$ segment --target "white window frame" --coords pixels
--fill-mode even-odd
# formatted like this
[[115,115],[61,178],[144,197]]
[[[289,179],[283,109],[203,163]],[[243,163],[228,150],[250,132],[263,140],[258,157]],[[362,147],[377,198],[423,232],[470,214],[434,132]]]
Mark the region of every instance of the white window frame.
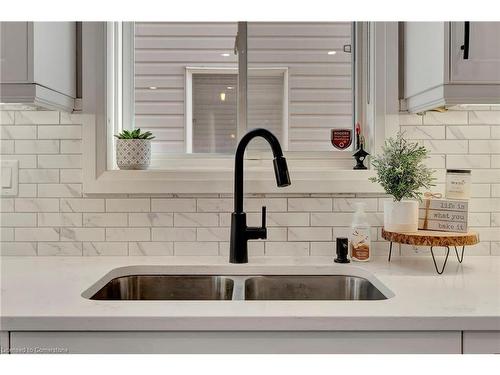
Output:
[[[116,86],[107,70],[107,60],[111,57],[110,49],[116,52],[108,38],[106,23],[83,23],[83,82],[87,83],[87,88],[83,90],[82,110],[89,115],[84,116],[84,193],[133,193],[146,194],[179,193],[232,193],[233,170],[234,158],[223,155],[173,155],[161,161],[161,169],[151,169],[144,171],[126,171],[109,168],[113,152],[108,152],[108,134],[117,130],[111,116],[120,116],[107,108],[117,99],[107,95],[107,88]],[[358,58],[363,60],[364,64],[358,64],[358,81],[355,86],[356,94],[366,102],[361,113],[369,152],[376,152],[383,144],[385,134],[393,134],[398,127],[397,84],[397,22],[358,23],[356,29],[357,41],[356,45]],[[275,184],[271,159],[254,159],[246,161],[246,193],[378,193],[382,191],[379,185],[369,182],[367,178],[374,175],[373,170],[357,171],[347,168],[339,169],[339,165],[353,159],[340,152],[331,152],[327,156],[309,152],[299,153],[287,153],[292,181],[292,186],[279,190]]]

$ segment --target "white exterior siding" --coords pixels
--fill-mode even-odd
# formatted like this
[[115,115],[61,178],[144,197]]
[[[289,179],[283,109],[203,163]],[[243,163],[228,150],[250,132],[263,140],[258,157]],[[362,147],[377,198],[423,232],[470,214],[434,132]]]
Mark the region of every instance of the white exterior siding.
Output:
[[[249,68],[276,67],[288,68],[289,101],[288,105],[290,150],[331,150],[330,133],[332,127],[352,127],[351,54],[343,52],[343,45],[351,43],[351,23],[248,23],[248,54]],[[155,151],[172,152],[183,152],[185,148],[185,67],[237,67],[237,57],[233,53],[235,36],[237,32],[237,23],[135,23],[135,96],[136,126],[154,131],[157,137],[154,147]],[[253,109],[250,100],[249,117],[258,123],[263,121],[258,110]],[[338,51],[335,55],[327,55],[332,50]],[[220,54],[229,53],[227,57]],[[158,89],[151,90],[152,85]]]

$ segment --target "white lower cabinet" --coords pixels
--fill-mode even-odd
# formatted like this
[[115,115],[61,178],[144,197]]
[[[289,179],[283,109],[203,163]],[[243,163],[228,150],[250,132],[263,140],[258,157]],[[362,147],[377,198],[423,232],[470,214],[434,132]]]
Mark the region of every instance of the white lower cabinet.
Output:
[[500,331],[465,331],[463,334],[463,354],[500,354]]
[[461,331],[336,331],[332,332],[316,331],[288,331],[284,332],[256,331],[218,331],[140,332],[136,331],[124,332],[71,332],[10,332],[10,352],[59,353],[444,353],[461,353]]

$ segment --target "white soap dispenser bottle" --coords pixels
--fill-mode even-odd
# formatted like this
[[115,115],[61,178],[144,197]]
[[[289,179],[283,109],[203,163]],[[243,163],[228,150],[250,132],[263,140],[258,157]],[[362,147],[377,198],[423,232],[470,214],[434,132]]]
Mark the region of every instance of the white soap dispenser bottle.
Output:
[[351,239],[350,253],[352,261],[369,261],[371,256],[371,246],[370,235],[371,229],[365,211],[365,203],[361,202],[356,202],[355,205],[356,210],[353,216],[353,219],[351,227]]

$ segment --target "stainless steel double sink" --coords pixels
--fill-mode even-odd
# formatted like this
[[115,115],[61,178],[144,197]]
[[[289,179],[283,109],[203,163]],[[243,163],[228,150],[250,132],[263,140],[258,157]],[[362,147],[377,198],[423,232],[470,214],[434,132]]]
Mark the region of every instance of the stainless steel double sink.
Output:
[[118,277],[111,280],[89,298],[93,300],[237,300],[383,300],[388,298],[374,284],[367,279],[362,277],[349,275],[252,275],[248,276],[236,275],[163,275],[159,274],[143,275],[138,274]]

